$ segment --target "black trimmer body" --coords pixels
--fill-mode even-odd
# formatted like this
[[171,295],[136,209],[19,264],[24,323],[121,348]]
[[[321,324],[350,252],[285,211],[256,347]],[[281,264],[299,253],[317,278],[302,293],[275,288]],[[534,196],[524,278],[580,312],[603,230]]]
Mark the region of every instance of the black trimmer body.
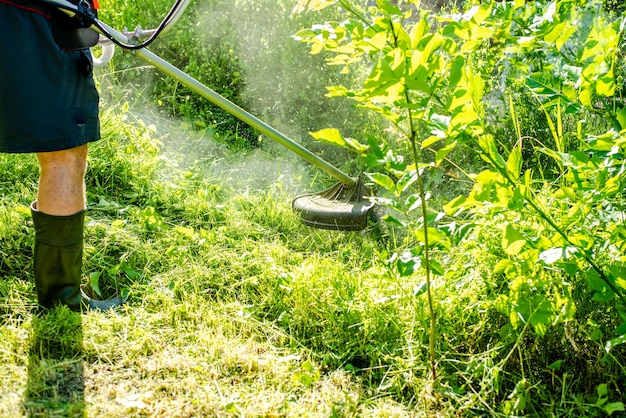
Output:
[[297,196],[292,202],[292,208],[304,225],[322,229],[345,231],[358,231],[367,227],[370,212],[374,206],[374,202],[368,198],[361,177],[352,187],[340,182],[321,192]]

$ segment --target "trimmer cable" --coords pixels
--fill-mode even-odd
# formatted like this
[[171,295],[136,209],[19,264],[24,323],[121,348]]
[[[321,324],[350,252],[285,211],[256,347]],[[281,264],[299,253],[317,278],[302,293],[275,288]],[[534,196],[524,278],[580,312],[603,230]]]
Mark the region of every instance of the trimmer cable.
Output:
[[143,42],[135,44],[122,42],[116,39],[100,22],[97,18],[88,0],[80,0],[77,5],[68,6],[54,1],[42,0],[43,2],[51,4],[60,9],[63,9],[79,15],[82,21],[80,26],[87,27],[92,25],[98,29],[106,38],[116,45],[124,49],[131,50],[136,50],[144,48],[150,45],[168,25],[172,19],[178,12],[183,3],[188,0],[175,0],[174,4],[167,14],[148,39]]

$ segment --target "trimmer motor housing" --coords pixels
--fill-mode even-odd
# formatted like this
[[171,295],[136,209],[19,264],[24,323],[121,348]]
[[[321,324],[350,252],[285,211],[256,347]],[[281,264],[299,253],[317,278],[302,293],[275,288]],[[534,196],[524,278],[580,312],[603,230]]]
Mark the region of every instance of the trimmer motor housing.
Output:
[[366,192],[362,178],[359,178],[351,188],[343,183],[338,183],[322,192],[297,196],[292,203],[293,210],[299,217],[303,224],[312,227],[323,229],[347,231],[358,231],[366,228],[370,212],[374,207],[374,202],[366,196]]

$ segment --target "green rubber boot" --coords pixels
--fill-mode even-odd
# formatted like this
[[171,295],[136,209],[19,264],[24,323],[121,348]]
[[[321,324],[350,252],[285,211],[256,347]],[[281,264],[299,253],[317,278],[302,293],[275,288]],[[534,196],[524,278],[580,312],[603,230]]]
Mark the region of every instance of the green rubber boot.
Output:
[[104,301],[96,300],[87,296],[81,289],[84,219],[85,210],[70,216],[53,216],[38,211],[35,202],[31,206],[31,213],[35,228],[34,263],[34,272],[36,289],[39,303],[43,308],[51,308],[59,304],[64,304],[74,311],[83,311],[89,309],[106,311],[123,303],[120,297]]

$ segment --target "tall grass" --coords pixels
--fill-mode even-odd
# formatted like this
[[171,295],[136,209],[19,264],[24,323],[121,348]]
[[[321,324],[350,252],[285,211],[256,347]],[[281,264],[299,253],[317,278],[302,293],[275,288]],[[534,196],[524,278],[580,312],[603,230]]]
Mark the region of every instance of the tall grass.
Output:
[[[546,375],[545,387],[527,389],[531,415],[542,416],[546,409],[556,416],[601,414],[598,399],[619,400],[620,377],[606,382],[607,394],[601,399],[593,387],[581,392],[581,382],[554,367],[554,356],[563,346],[556,335],[547,337],[548,347],[520,341],[517,349],[537,353],[534,362],[520,365],[502,360],[516,353],[501,338],[503,320],[489,302],[491,287],[499,285],[488,252],[497,220],[488,220],[476,231],[485,231],[453,259],[444,260],[450,274],[432,283],[439,302],[437,315],[441,336],[436,347],[448,388],[444,399],[429,399],[427,389],[428,318],[421,277],[399,279],[384,262],[393,249],[393,238],[380,232],[375,225],[363,232],[343,233],[306,229],[289,209],[292,188],[305,187],[283,177],[284,161],[276,160],[273,175],[266,165],[262,175],[263,186],[252,188],[254,173],[245,178],[234,168],[248,157],[218,147],[213,155],[183,155],[166,149],[171,137],[185,134],[191,150],[211,139],[193,132],[171,132],[172,126],[150,125],[124,107],[111,107],[102,115],[105,139],[90,149],[88,219],[86,230],[85,282],[105,296],[128,291],[127,306],[111,313],[90,313],[80,317],[62,308],[37,317],[31,269],[32,225],[27,208],[35,187],[37,167],[29,156],[0,156],[3,172],[0,232],[2,257],[0,289],[0,357],[4,366],[0,374],[0,416],[38,415],[91,416],[470,416],[497,413],[508,383],[519,381],[519,369]],[[622,374],[624,365],[616,351],[607,368]],[[599,369],[585,373],[605,373]]]

